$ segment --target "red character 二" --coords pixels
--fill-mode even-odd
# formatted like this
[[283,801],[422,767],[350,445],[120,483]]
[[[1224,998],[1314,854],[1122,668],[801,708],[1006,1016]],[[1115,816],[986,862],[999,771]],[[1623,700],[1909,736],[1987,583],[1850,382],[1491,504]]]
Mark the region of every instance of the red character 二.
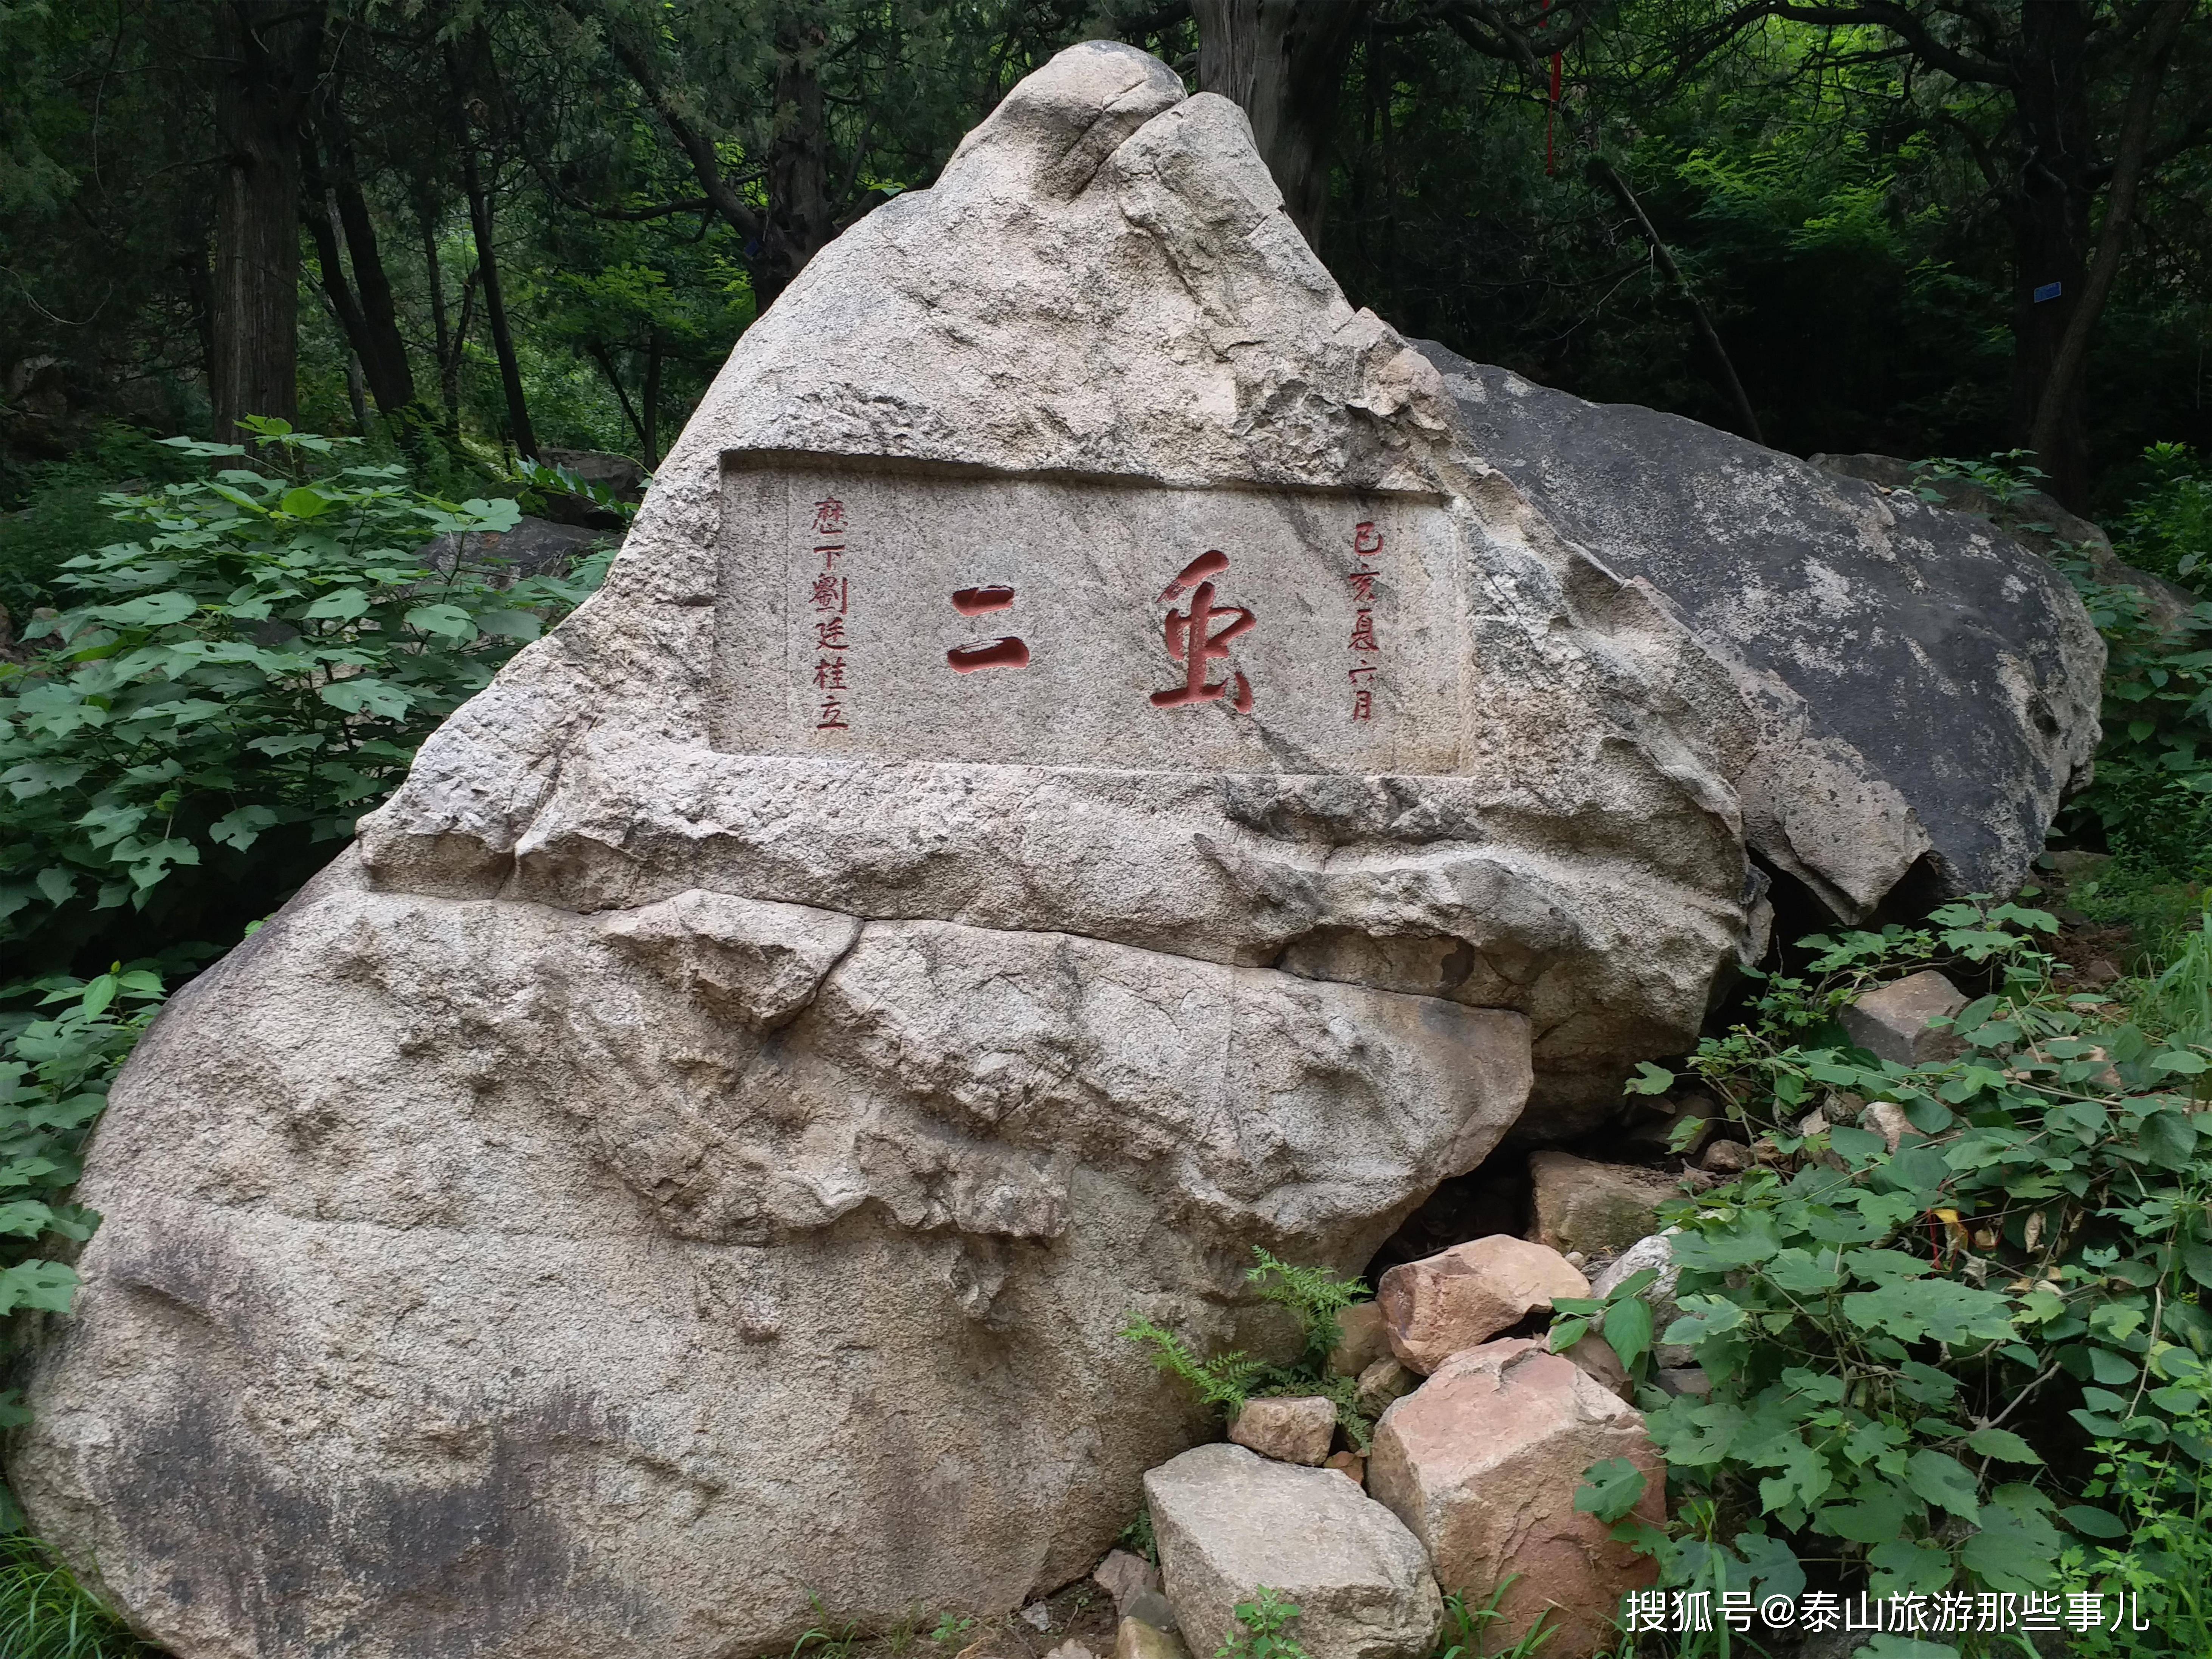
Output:
[[[1255,624],[1255,614],[1244,607],[1215,605],[1216,587],[1211,578],[1227,571],[1229,557],[1218,550],[1210,550],[1188,564],[1160,594],[1160,603],[1171,603],[1188,591],[1191,593],[1188,611],[1171,608],[1164,622],[1164,645],[1170,659],[1185,665],[1184,684],[1150,695],[1152,706],[1166,708],[1224,699],[1239,713],[1250,713],[1255,699],[1244,673],[1234,671],[1227,680],[1208,682],[1207,664],[1229,656],[1228,643]],[[1212,625],[1219,617],[1232,618],[1217,631]]]

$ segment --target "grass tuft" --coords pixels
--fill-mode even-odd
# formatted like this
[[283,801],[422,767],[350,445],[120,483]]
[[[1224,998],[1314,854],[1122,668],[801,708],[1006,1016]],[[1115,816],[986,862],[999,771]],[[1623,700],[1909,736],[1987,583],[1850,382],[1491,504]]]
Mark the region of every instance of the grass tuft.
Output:
[[119,1618],[81,1586],[71,1573],[27,1534],[0,1538],[0,1654],[9,1659],[161,1659],[160,1650],[137,1639]]

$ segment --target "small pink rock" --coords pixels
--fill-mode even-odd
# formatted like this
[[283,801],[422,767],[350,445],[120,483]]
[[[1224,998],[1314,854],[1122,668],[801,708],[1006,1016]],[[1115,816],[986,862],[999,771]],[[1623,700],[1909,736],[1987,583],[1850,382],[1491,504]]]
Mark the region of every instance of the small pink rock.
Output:
[[1364,1486],[1365,1459],[1358,1454],[1347,1450],[1333,1453],[1325,1462],[1324,1467],[1344,1474],[1357,1484]]
[[1479,1346],[1534,1312],[1550,1309],[1554,1297],[1588,1297],[1589,1282],[1552,1248],[1504,1235],[1492,1235],[1389,1270],[1378,1289],[1391,1349],[1401,1362],[1419,1374],[1429,1374],[1453,1354]]
[[1400,1517],[1427,1549],[1440,1588],[1480,1606],[1510,1577],[1488,1640],[1510,1645],[1549,1609],[1558,1627],[1547,1648],[1564,1656],[1611,1650],[1619,1638],[1613,1620],[1623,1594],[1653,1583],[1657,1564],[1611,1539],[1608,1526],[1572,1505],[1589,1465],[1607,1458],[1626,1457],[1644,1474],[1647,1486],[1633,1512],[1655,1526],[1664,1522],[1664,1468],[1645,1432],[1642,1416],[1562,1356],[1547,1352],[1540,1342],[1514,1338],[1454,1355],[1418,1392],[1392,1406],[1378,1426],[1368,1462],[1368,1492]]
[[1228,1439],[1267,1457],[1291,1463],[1320,1467],[1328,1456],[1336,1424],[1334,1402],[1322,1396],[1255,1398],[1248,1401],[1229,1426]]

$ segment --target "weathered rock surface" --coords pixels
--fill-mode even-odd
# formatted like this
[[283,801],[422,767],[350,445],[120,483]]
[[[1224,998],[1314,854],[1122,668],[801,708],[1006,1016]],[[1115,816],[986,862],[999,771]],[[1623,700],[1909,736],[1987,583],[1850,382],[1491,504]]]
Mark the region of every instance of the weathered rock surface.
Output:
[[1862,918],[1922,866],[1917,896],[2014,891],[2028,872],[2061,798],[2085,778],[2098,739],[2104,645],[2065,577],[2002,529],[1826,470],[1683,418],[1632,405],[1595,405],[1424,343],[1454,397],[1469,443],[1568,536],[1621,574],[1649,580],[1731,664],[1761,726],[1758,760],[1742,783],[1747,836],[1756,850],[1845,921]]
[[1590,1258],[1610,1258],[1656,1230],[1656,1205],[1681,1195],[1677,1177],[1638,1166],[1601,1163],[1557,1152],[1540,1152],[1529,1156],[1534,1216],[1530,1238],[1560,1252],[1578,1251]]
[[1388,1405],[1419,1385],[1420,1376],[1393,1355],[1385,1355],[1365,1367],[1356,1380],[1354,1399],[1360,1409],[1371,1415],[1379,1414]]
[[1548,1246],[1499,1235],[1468,1242],[1427,1259],[1395,1267],[1382,1275],[1377,1298],[1384,1310],[1390,1346],[1397,1358],[1415,1372],[1428,1375],[1453,1354],[1479,1346],[1534,1312],[1550,1308],[1554,1297],[1587,1297],[1589,1288],[1585,1278]]
[[1519,1575],[1499,1601],[1501,1617],[1486,1637],[1510,1645],[1549,1607],[1557,1623],[1548,1650],[1582,1656],[1611,1645],[1620,1595],[1654,1581],[1656,1564],[1611,1540],[1606,1523],[1573,1509],[1573,1497],[1590,1464],[1611,1457],[1626,1457],[1645,1474],[1647,1486],[1635,1513],[1656,1525],[1664,1520],[1664,1468],[1645,1433],[1641,1415],[1571,1362],[1534,1341],[1508,1339],[1461,1353],[1439,1368],[1419,1391],[1390,1407],[1377,1429],[1368,1466],[1368,1491],[1401,1518],[1425,1547],[1442,1589],[1480,1606],[1510,1575]]
[[687,1659],[784,1647],[820,1617],[890,1626],[916,1604],[996,1614],[1081,1574],[1133,1512],[1139,1476],[1205,1426],[1118,1330],[1136,1311],[1206,1345],[1266,1346],[1239,1279],[1253,1247],[1353,1271],[1438,1181],[1475,1166],[1535,1096],[1547,1123],[1608,1102],[1632,1059],[1686,1047],[1749,922],[1735,776],[1752,749],[1726,671],[1655,596],[1573,550],[1456,437],[1436,372],[1383,324],[1351,308],[1291,227],[1238,111],[1124,46],[1070,51],[1014,90],[927,190],[904,193],[821,252],[744,339],[659,474],[605,587],[444,726],[343,860],[168,1009],[116,1089],[82,1193],[107,1219],[82,1257],[87,1290],[27,1378],[36,1415],[10,1471],[45,1536],[179,1659],[343,1651],[351,1659]]
[[1426,1653],[1442,1624],[1442,1599],[1420,1544],[1396,1516],[1334,1470],[1303,1468],[1261,1458],[1242,1448],[1217,1443],[1192,1449],[1147,1474],[1144,1480],[1166,1588],[1187,1644],[1194,1653],[1212,1654],[1237,1629],[1232,1609],[1267,1585],[1303,1609],[1291,1634],[1313,1659],[1413,1659]]
[[1177,1635],[1146,1620],[1133,1617],[1123,1618],[1118,1625],[1113,1659],[1188,1659],[1188,1650]]
[[1942,972],[1928,969],[1862,995],[1843,1006],[1838,1019],[1851,1042],[1880,1058],[1908,1066],[1932,1063],[1953,1058],[1964,1052],[1964,1042],[1946,1027],[1936,1028],[1929,1021],[1957,1015],[1968,1000]]
[[1323,1396],[1261,1397],[1248,1401],[1228,1425],[1228,1439],[1271,1459],[1308,1466],[1320,1466],[1329,1455],[1336,1424],[1336,1410],[1333,1401]]
[[1374,1301],[1363,1301],[1345,1309],[1337,1316],[1340,1339],[1327,1358],[1326,1369],[1330,1375],[1357,1376],[1377,1358],[1389,1353],[1386,1324],[1380,1304]]
[[1109,1552],[1093,1571],[1092,1577],[1113,1601],[1118,1616],[1128,1616],[1130,1603],[1140,1594],[1161,1589],[1158,1568],[1140,1556],[1118,1548]]

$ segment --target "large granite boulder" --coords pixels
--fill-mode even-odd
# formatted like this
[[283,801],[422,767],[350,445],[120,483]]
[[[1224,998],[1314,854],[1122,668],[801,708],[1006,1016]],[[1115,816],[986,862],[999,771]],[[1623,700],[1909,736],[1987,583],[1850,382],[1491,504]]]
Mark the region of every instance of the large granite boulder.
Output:
[[605,589],[444,726],[348,855],[168,1008],[117,1086],[82,1193],[107,1219],[83,1255],[82,1304],[37,1357],[12,1476],[45,1536],[179,1659],[339,1652],[352,1659],[690,1659],[783,1648],[823,1618],[888,1626],[920,1607],[991,1615],[1083,1574],[1136,1510],[1141,1474],[1203,1434],[1198,1414],[1119,1331],[1138,1312],[1209,1345],[1268,1343],[1242,1279],[1254,1249],[1355,1270],[1437,1182],[1474,1167],[1524,1112],[1570,1123],[1637,1057],[1686,1045],[1748,924],[1734,775],[1752,741],[1726,672],[1661,603],[1577,552],[1456,438],[1436,371],[1373,316],[1352,310],[1291,227],[1239,111],[1125,46],[1070,50],[1016,89],[927,190],[899,197],[823,252],[744,339],[665,465]]
[[1597,405],[1425,343],[1421,349],[1443,374],[1470,447],[1507,476],[1560,531],[1622,575],[1649,580],[1731,665],[1761,727],[1757,761],[1741,782],[1747,840],[1769,866],[1794,878],[1839,920],[1863,920],[1894,891],[1904,903],[1982,891],[2009,896],[2026,878],[2063,796],[2086,781],[2098,737],[2104,646],[2069,581],[2048,562],[1992,523],[1923,502],[1911,492],[1834,473],[1689,420],[1633,405]]

